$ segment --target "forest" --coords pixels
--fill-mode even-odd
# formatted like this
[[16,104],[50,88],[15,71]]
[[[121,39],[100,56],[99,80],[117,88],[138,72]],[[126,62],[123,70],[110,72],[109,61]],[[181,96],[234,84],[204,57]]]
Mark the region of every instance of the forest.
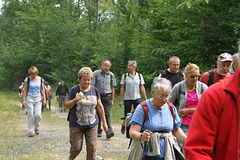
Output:
[[156,71],[160,71],[168,67],[168,61],[170,57],[176,55],[181,59],[181,70],[183,70],[188,62],[198,64],[202,73],[215,67],[217,57],[220,53],[227,52],[231,54],[238,52],[238,46],[240,27],[240,0],[3,0],[0,17],[0,88],[10,90],[18,88],[20,84],[28,75],[27,69],[31,66],[36,66],[39,70],[39,75],[41,76],[51,84],[56,84],[63,79],[68,86],[72,86],[77,83],[77,74],[80,68],[86,66],[90,67],[93,71],[100,68],[102,60],[107,59],[111,60],[112,64],[111,70],[115,75],[118,85],[123,73],[127,72],[127,63],[130,59],[138,61],[137,71],[143,75],[147,87],[149,87]]

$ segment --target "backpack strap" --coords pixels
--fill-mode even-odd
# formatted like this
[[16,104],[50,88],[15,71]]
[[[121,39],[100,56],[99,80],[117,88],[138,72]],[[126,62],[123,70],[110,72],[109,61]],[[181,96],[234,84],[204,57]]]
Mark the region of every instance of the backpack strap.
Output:
[[126,91],[126,79],[127,73],[125,73],[124,76],[124,91]]
[[[27,79],[27,85],[28,83],[27,91],[29,89],[30,77],[29,75]],[[40,76],[41,81],[40,86],[40,91],[41,93],[42,83],[43,81],[41,77]]]
[[162,78],[166,78],[166,69],[164,69],[164,71],[163,69],[161,73],[160,73]]
[[173,117],[173,120],[175,118],[174,109],[173,110],[174,106],[171,102],[167,101],[167,103],[169,107]]
[[214,74],[214,70],[209,70],[209,80],[207,85],[209,86],[213,84]]
[[148,113],[148,107],[146,103],[146,101],[142,101],[141,104],[143,108],[144,116],[144,123],[148,118],[149,120]]

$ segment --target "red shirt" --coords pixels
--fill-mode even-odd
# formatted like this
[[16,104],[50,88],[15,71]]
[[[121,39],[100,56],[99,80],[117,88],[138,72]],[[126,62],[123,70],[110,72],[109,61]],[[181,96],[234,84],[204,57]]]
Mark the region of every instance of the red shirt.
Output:
[[[214,69],[214,76],[213,83],[215,83],[226,77],[228,77],[232,75],[229,73],[225,76],[220,75],[217,73],[217,69]],[[199,81],[204,83],[208,85],[209,77],[209,72],[205,72],[201,77]]]

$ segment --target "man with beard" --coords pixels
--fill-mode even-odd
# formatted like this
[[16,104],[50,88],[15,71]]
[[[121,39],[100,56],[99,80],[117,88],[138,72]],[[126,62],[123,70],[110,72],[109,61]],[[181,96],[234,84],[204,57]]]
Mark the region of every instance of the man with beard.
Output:
[[232,58],[231,54],[227,53],[221,53],[216,63],[217,64],[217,68],[204,73],[201,77],[200,80],[200,82],[202,82],[208,85],[208,86],[212,85],[212,84],[217,82],[226,77],[229,77],[230,75],[230,70],[232,63]]

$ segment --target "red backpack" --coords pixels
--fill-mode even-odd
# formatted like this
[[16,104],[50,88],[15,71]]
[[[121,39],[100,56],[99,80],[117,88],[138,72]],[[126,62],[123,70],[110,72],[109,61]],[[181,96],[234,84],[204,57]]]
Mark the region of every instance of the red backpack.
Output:
[[[146,103],[146,101],[142,101],[141,104],[143,109],[144,115],[144,120],[143,124],[149,117],[148,116],[148,107]],[[129,125],[130,117],[127,121],[126,127],[125,131],[126,129],[126,137],[129,138],[130,138],[129,132],[130,128],[131,125]],[[169,107],[173,117],[173,119],[175,118],[174,109],[173,111],[174,106],[171,102],[167,101],[167,103]],[[136,108],[132,111],[132,117],[134,113],[136,109]]]

